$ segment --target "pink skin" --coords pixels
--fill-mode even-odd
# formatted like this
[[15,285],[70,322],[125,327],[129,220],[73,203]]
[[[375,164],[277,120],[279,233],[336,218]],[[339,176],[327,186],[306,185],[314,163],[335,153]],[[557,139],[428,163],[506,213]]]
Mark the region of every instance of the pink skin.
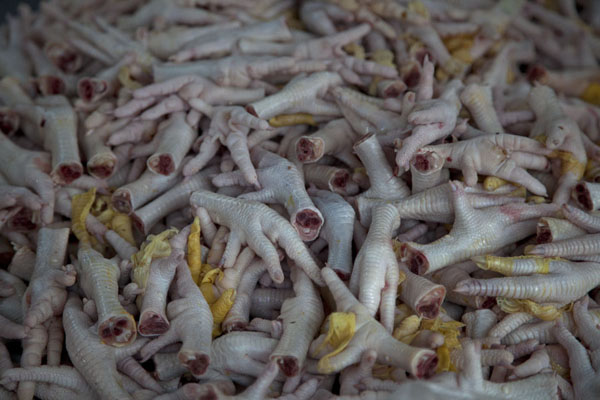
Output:
[[[378,353],[378,362],[403,368],[419,379],[431,377],[434,373],[438,360],[437,355],[431,350],[413,348],[398,341],[392,337],[384,327],[373,319],[366,308],[357,300],[334,272],[328,268],[323,268],[322,274],[336,302],[337,311],[352,312],[356,314],[356,332],[347,347],[340,353],[330,358],[327,364],[327,370],[338,371],[359,361],[363,351],[371,349]],[[325,336],[321,335],[313,344],[310,353],[314,357],[319,355],[314,353],[314,348]]]
[[247,144],[247,136],[251,128],[256,129],[268,129],[269,126],[267,122],[251,115],[240,107],[217,107],[212,116],[210,127],[207,133],[201,136],[201,143],[198,154],[184,166],[183,175],[188,176],[193,175],[205,166],[216,155],[222,143],[228,148],[237,166],[239,167],[248,183],[255,185],[257,184],[257,178],[255,169],[250,160],[249,150]]
[[[476,210],[468,203],[462,184],[455,182],[451,182],[452,198],[455,215],[454,224],[450,233],[437,241],[430,244],[424,245],[413,243],[404,243],[401,247],[401,256],[411,271],[420,275],[442,268],[447,265],[465,260],[473,256],[497,250],[510,243],[514,243],[515,238],[525,238],[535,231],[536,223],[531,218],[552,215],[558,208],[553,205],[508,205],[488,208],[483,210]],[[474,246],[475,242],[480,243],[482,237],[491,239],[486,241],[486,248],[479,244]],[[498,231],[506,232],[500,237],[496,235]]]
[[417,103],[408,115],[408,122],[414,125],[413,133],[407,139],[403,140],[401,149],[396,154],[396,165],[403,170],[408,170],[410,161],[417,150],[426,145],[449,134],[455,128],[459,107],[457,92],[462,86],[461,82],[454,80],[446,86],[445,90],[438,99],[426,100]]
[[576,398],[585,398],[599,390],[597,378],[599,366],[597,354],[600,344],[600,339],[596,325],[587,309],[588,303],[588,298],[586,297],[574,306],[574,315],[577,326],[580,333],[577,336],[588,346],[588,350],[569,332],[563,324],[559,323],[554,327],[553,331],[558,341],[567,351],[569,358],[569,363],[571,370],[571,378]]
[[107,81],[101,80],[94,78],[83,78],[78,82],[77,89],[79,97],[86,102],[91,103],[96,103],[109,94],[110,90],[110,86]]
[[[239,196],[240,198],[268,203],[278,203],[285,206],[290,216],[290,221],[304,242],[314,240],[318,235],[323,223],[323,218],[320,212],[313,204],[305,190],[302,173],[291,163],[285,159],[256,146],[252,151],[251,158],[259,168],[257,171],[258,181],[261,191],[246,193]],[[241,170],[217,175],[212,182],[218,187],[234,184],[246,185]]]
[[8,136],[13,135],[19,128],[20,119],[19,114],[7,108],[2,107],[0,110],[0,132]]
[[505,134],[481,136],[471,139],[449,144],[445,144],[423,147],[420,152],[429,151],[436,153],[445,161],[445,165],[450,168],[462,169],[466,184],[473,187],[477,182],[477,174],[496,176],[522,185],[537,195],[546,196],[546,189],[542,183],[531,176],[525,169],[547,170],[549,166],[549,162],[545,157],[549,152],[542,144],[536,141],[518,136]]

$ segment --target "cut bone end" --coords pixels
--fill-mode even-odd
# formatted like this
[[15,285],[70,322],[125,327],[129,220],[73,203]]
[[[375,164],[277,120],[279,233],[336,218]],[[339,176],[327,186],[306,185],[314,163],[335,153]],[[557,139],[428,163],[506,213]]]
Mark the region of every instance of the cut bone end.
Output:
[[538,244],[551,243],[553,240],[552,232],[550,228],[547,224],[539,224],[537,228],[536,241]]
[[123,213],[129,214],[133,211],[131,201],[131,194],[126,190],[116,190],[112,197],[112,203],[114,208]]
[[145,311],[140,317],[138,331],[143,336],[153,336],[160,335],[166,332],[169,328],[169,324],[167,320],[161,315],[155,312],[151,311]]
[[92,159],[88,162],[87,167],[90,175],[99,179],[106,179],[111,176],[114,170],[116,163],[116,159],[101,158],[103,159]]
[[305,163],[315,162],[323,157],[324,145],[324,141],[320,138],[301,137],[296,144],[296,153],[297,157],[300,162]]
[[438,358],[435,352],[428,352],[427,353],[418,358],[418,362],[416,367],[415,376],[420,379],[427,379],[435,375],[436,370],[438,362]]
[[171,155],[167,154],[162,154],[153,156],[148,159],[148,168],[155,173],[163,175],[169,175],[175,171],[175,163]]
[[79,163],[73,162],[71,163],[67,163],[59,164],[52,173],[53,180],[57,183],[66,185],[71,183],[75,180],[79,178],[83,173],[83,166]]
[[411,246],[405,243],[401,245],[401,255],[402,261],[406,262],[411,272],[418,275],[422,275],[426,273],[429,269],[429,263],[426,256],[421,252],[415,249],[411,248]]
[[83,78],[78,82],[77,89],[79,95],[82,100],[86,102],[92,102],[100,100],[103,96],[107,94],[108,90],[108,85],[105,81],[92,78]]
[[136,335],[135,322],[131,316],[120,316],[116,317],[112,317],[100,324],[98,328],[98,333],[101,339],[105,344],[116,347],[119,347],[127,345],[135,340]]
[[312,210],[308,209],[304,209],[296,214],[292,224],[295,227],[303,241],[310,241],[316,239],[319,233],[321,227],[323,223],[322,217],[316,212]]
[[38,77],[35,81],[37,88],[40,93],[45,96],[52,95],[58,95],[66,93],[66,86],[63,80],[56,76],[51,76],[47,75]]
[[280,357],[276,357],[277,364],[280,369],[285,376],[290,377],[296,376],[300,370],[298,361],[296,357],[288,356],[282,356]]
[[192,374],[197,377],[203,375],[206,371],[210,363],[210,359],[208,355],[192,351],[187,351],[183,350],[179,352],[178,357],[179,361],[189,369]]
[[347,185],[350,180],[350,175],[348,171],[344,170],[338,170],[334,175],[330,182],[331,190],[337,193],[344,193]]
[[589,211],[592,211],[594,207],[591,195],[585,183],[579,183],[573,188],[573,193],[576,201],[580,206]]
[[420,317],[427,319],[434,319],[438,316],[440,309],[445,297],[446,291],[444,287],[436,287],[423,296],[418,302],[415,308],[415,310]]

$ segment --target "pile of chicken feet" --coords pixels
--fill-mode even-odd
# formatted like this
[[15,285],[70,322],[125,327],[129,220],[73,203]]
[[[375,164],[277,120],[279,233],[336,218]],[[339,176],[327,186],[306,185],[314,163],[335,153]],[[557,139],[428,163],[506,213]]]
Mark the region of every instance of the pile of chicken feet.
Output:
[[255,0],[50,0],[34,10],[24,5],[0,27],[0,399],[409,399],[590,399],[600,397],[600,146],[600,2],[593,0]]

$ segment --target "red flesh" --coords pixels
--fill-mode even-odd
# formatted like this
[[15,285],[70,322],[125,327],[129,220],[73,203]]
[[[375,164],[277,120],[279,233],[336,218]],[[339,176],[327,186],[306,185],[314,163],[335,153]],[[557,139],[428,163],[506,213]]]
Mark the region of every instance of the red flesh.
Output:
[[83,173],[81,165],[76,164],[69,165],[61,165],[59,168],[59,174],[65,184],[69,184],[80,177]]
[[422,357],[417,366],[416,377],[420,379],[426,378],[425,379],[429,378],[434,375],[438,362],[438,358],[436,354],[433,354]]
[[309,140],[305,138],[301,138],[298,142],[296,146],[296,153],[299,161],[303,162],[310,161],[315,161],[316,157],[315,151],[313,143]]
[[159,335],[165,333],[169,328],[169,323],[160,315],[156,313],[152,312],[145,312],[140,318],[138,329],[140,334],[145,335]]
[[296,357],[285,356],[278,358],[277,363],[280,369],[286,377],[292,377],[298,374],[299,370],[298,362]]
[[203,375],[206,371],[210,363],[210,360],[208,356],[204,354],[195,354],[195,359],[186,359],[186,354],[180,354],[179,359],[181,363],[187,366],[187,367],[194,376],[198,376]]

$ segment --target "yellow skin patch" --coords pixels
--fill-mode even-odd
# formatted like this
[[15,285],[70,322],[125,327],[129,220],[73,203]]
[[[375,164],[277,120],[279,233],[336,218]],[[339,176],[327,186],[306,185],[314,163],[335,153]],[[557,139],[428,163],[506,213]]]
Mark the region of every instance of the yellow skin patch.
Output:
[[396,339],[409,345],[418,332],[421,324],[421,318],[416,315],[412,315],[403,319],[395,328],[392,336]]
[[234,303],[235,299],[236,293],[235,289],[228,289],[222,293],[222,294],[214,303],[210,304],[211,312],[213,316],[213,338],[222,334],[221,325]]
[[324,346],[328,346],[334,349],[334,350],[322,357],[318,363],[318,370],[322,373],[329,373],[334,372],[329,364],[329,359],[343,351],[350,342],[356,331],[356,314],[349,312],[333,312],[328,316],[329,328],[326,337],[316,351],[319,352]]
[[121,85],[126,88],[131,90],[135,90],[140,88],[144,86],[131,78],[130,73],[130,68],[126,66],[125,66],[121,68],[120,69],[118,73],[118,80]]
[[545,305],[537,303],[527,299],[513,299],[501,297],[497,297],[497,305],[505,312],[508,313],[525,312],[545,321],[553,321],[560,317],[564,311],[569,311],[572,307],[572,303],[559,308],[553,305]]
[[273,127],[280,127],[296,125],[305,124],[313,126],[318,125],[311,114],[303,113],[297,113],[295,114],[284,114],[273,117],[269,120],[269,124]]
[[82,244],[87,245],[91,244],[90,236],[87,230],[85,221],[90,212],[92,206],[95,200],[96,192],[96,188],[92,188],[87,192],[76,195],[72,197],[71,209],[72,230],[75,235]]
[[581,99],[589,103],[596,105],[600,105],[600,83],[590,83],[583,92],[580,96]]
[[131,218],[127,215],[121,213],[117,213],[112,219],[110,223],[111,228],[131,245],[135,246],[136,244],[133,233]]
[[454,58],[466,64],[471,64],[473,61],[471,54],[471,49],[474,45],[474,41],[475,33],[470,34],[463,34],[448,36],[443,38],[442,40],[448,51],[452,56]]
[[501,178],[500,178],[493,176],[488,176],[484,179],[483,183],[483,186],[485,190],[489,191],[493,191],[507,184],[509,184],[509,182]]
[[164,231],[157,235],[149,235],[147,239],[142,245],[140,250],[132,256],[132,261],[134,266],[133,273],[133,281],[137,284],[139,288],[144,289],[146,285],[149,274],[150,265],[153,258],[168,257],[171,253],[171,248],[169,241],[179,230],[172,228]]
[[530,255],[510,257],[500,257],[489,255],[485,255],[485,262],[475,261],[478,267],[482,269],[489,270],[500,273],[506,276],[512,276],[513,274],[516,260],[530,260],[534,262],[536,267],[536,270],[530,273],[545,274],[549,274],[550,261],[559,261],[563,259],[556,257],[547,257]]
[[425,4],[418,0],[416,0],[409,3],[408,2],[407,9],[408,11],[413,12],[425,18],[425,19],[429,19],[430,18],[430,14],[427,7],[426,8]]
[[[562,160],[561,167],[561,176],[571,172],[579,181],[583,177],[589,164],[583,163],[576,159],[574,155],[570,152],[562,150],[554,150],[546,157],[551,158],[556,158]],[[547,140],[547,136],[543,134],[535,137],[533,139],[541,143],[545,144]]]
[[561,166],[561,175],[565,175],[568,173],[572,173],[579,181],[583,176],[586,169],[586,164],[582,163],[576,159],[572,153],[567,151],[559,150],[555,150],[547,157],[553,158],[557,158],[562,161]]
[[[384,49],[379,49],[374,52],[371,57],[371,60],[381,65],[396,68],[394,61],[394,54],[390,50]],[[382,78],[376,75],[371,81],[368,91],[369,95],[375,96],[377,92],[377,86]]]
[[188,235],[187,248],[188,253],[187,256],[187,260],[190,271],[192,278],[196,284],[198,284],[202,267],[201,256],[201,249],[200,240],[201,230],[198,216],[197,218],[196,216],[191,226],[189,237]]
[[362,46],[357,43],[354,42],[344,46],[344,50],[349,54],[356,58],[361,60],[365,60],[366,56],[365,50],[363,46]]
[[115,231],[120,236],[133,246],[137,246],[133,234],[133,227],[131,219],[128,215],[119,212],[113,208],[110,200],[110,196],[105,195],[96,196],[96,198],[89,212],[108,229]]

